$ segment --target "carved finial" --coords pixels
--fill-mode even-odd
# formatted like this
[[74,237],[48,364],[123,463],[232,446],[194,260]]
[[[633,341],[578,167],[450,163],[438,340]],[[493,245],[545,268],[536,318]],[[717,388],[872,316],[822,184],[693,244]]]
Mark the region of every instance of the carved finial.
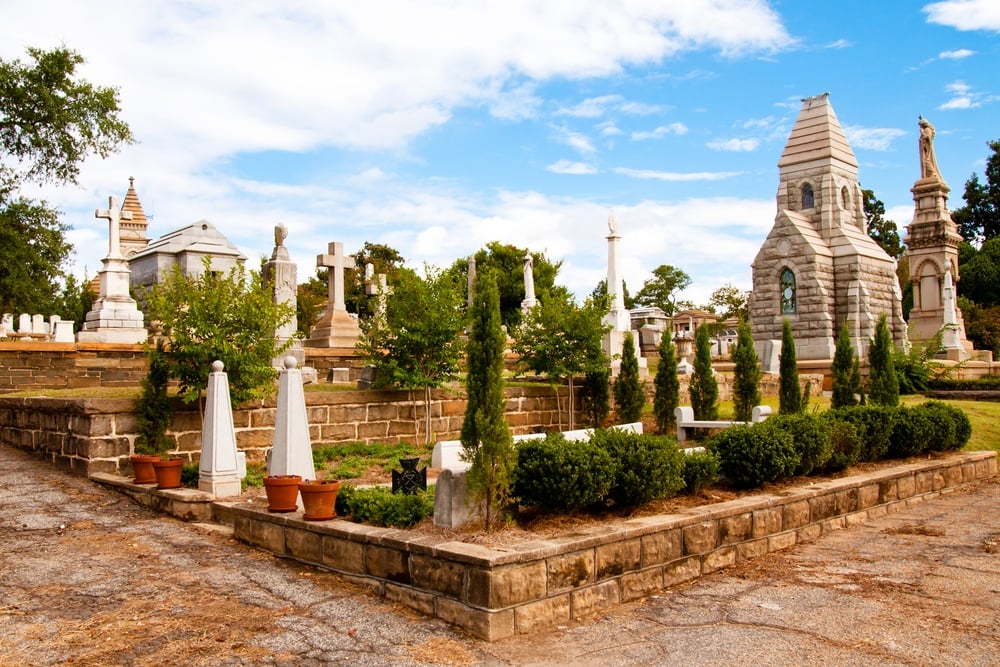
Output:
[[134,186],[134,177],[130,176],[129,178],[130,188],[133,188]]
[[222,372],[224,368],[224,364],[221,360],[217,360],[212,362],[211,366],[212,372]]
[[297,361],[295,357],[291,355],[289,355],[284,358],[283,362],[286,369],[291,370],[295,369],[297,366]]

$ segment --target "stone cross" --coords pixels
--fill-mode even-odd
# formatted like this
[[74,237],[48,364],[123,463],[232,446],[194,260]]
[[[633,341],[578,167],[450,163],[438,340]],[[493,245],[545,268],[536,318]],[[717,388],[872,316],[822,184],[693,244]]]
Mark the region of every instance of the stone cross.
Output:
[[132,217],[132,211],[122,211],[118,205],[117,200],[114,196],[109,196],[109,208],[104,210],[99,209],[95,210],[95,218],[103,218],[109,220],[109,252],[108,257],[115,258],[122,258],[120,238],[120,222],[122,219],[131,221]]
[[346,306],[344,294],[344,270],[349,268],[353,270],[356,266],[353,256],[345,255],[343,251],[343,244],[339,242],[331,242],[328,246],[328,253],[317,255],[317,267],[328,267],[328,295],[331,311],[346,311]]

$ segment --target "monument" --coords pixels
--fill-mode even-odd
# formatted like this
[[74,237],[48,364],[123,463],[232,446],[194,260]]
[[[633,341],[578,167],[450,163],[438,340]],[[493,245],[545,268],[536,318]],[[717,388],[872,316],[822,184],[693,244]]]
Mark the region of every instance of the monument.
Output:
[[[602,344],[603,350],[612,360],[611,365],[612,376],[617,376],[620,365],[625,335],[631,331],[631,319],[629,310],[625,308],[624,297],[624,284],[619,265],[619,252],[618,243],[621,238],[618,228],[618,223],[613,213],[608,218],[609,235],[607,237],[608,244],[607,292],[611,301],[610,310],[604,318],[604,324],[612,327],[604,336]],[[648,374],[646,360],[639,352],[640,346],[636,344],[635,349],[639,364],[641,374]]]
[[894,344],[904,346],[906,339],[906,323],[903,316],[895,261],[867,234],[857,161],[829,101],[829,93],[803,99],[801,109],[778,164],[777,214],[772,228],[753,261],[753,290],[750,301],[750,318],[759,356],[770,341],[779,342],[784,318],[792,324],[798,360],[829,360],[834,356],[836,338],[841,325],[847,323],[856,352],[864,359],[880,315],[886,314]]
[[77,335],[78,342],[115,343],[135,344],[144,342],[148,335],[143,323],[143,314],[129,294],[130,272],[128,263],[122,253],[120,235],[120,220],[131,220],[132,212],[120,210],[116,198],[111,195],[108,208],[95,210],[95,217],[107,219],[109,223],[109,251],[103,262],[103,267],[99,274],[99,295],[85,319],[82,329]]
[[361,334],[360,328],[357,322],[347,311],[345,302],[344,269],[355,268],[355,261],[353,257],[344,254],[342,242],[331,242],[328,246],[328,253],[317,255],[317,266],[328,268],[328,305],[326,311],[311,331],[311,336],[304,344],[309,347],[326,348],[343,348],[353,350]]
[[275,331],[275,343],[279,347],[291,339],[293,344],[285,353],[274,360],[274,366],[279,369],[283,367],[284,356],[292,355],[299,366],[304,365],[305,353],[301,341],[295,337],[297,330],[297,319],[295,315],[297,300],[297,266],[290,258],[288,250],[284,243],[288,235],[286,226],[280,223],[274,227],[275,246],[270,259],[264,266],[263,272],[265,281],[270,285],[273,302],[277,304],[290,304],[292,311],[291,319]]
[[205,219],[197,222],[174,230],[165,234],[134,254],[129,260],[133,288],[149,287],[157,283],[163,275],[175,265],[179,266],[184,276],[198,276],[204,271],[203,259],[210,258],[210,271],[226,276],[234,267],[244,264],[247,257],[212,224]]
[[521,303],[521,310],[526,316],[538,303],[535,295],[535,291],[533,273],[533,259],[530,252],[525,255],[524,260],[523,278],[525,287],[525,297]]
[[211,493],[216,497],[238,496],[241,491],[241,484],[238,453],[227,374],[224,371],[223,362],[216,360],[212,364],[207,386],[205,412],[202,434],[202,444],[199,465],[199,490]]
[[973,349],[965,334],[964,320],[956,301],[955,291],[959,277],[958,270],[958,248],[962,240],[947,208],[947,199],[950,189],[940,175],[934,150],[935,129],[927,119],[918,116],[920,178],[916,180],[911,190],[915,204],[913,219],[908,226],[905,241],[909,258],[909,275],[913,290],[913,306],[909,314],[910,335],[914,341],[927,341],[946,325],[950,325],[942,334],[942,341],[949,359],[960,361],[969,357]]

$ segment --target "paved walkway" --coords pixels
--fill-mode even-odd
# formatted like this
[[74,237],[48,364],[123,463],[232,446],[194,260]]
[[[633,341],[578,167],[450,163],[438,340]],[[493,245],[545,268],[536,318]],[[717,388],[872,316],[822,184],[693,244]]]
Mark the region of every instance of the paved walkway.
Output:
[[150,513],[117,494],[6,446],[0,448],[0,665],[363,665],[932,665],[996,665],[1000,657],[1000,483],[996,480],[931,500],[857,528],[835,533],[813,543],[743,564],[586,622],[489,644],[471,638],[441,622],[392,605],[334,575],[261,554],[233,541],[224,529],[182,523]]

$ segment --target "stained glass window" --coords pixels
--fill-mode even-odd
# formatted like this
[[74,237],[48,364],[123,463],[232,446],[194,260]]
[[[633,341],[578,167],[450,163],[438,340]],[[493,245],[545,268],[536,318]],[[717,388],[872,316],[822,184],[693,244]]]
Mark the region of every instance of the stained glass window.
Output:
[[813,187],[808,183],[802,186],[802,208],[804,209],[813,208],[815,204]]
[[797,309],[796,298],[796,281],[794,273],[790,269],[786,268],[781,272],[780,282],[781,304],[781,312],[784,314],[795,314]]

